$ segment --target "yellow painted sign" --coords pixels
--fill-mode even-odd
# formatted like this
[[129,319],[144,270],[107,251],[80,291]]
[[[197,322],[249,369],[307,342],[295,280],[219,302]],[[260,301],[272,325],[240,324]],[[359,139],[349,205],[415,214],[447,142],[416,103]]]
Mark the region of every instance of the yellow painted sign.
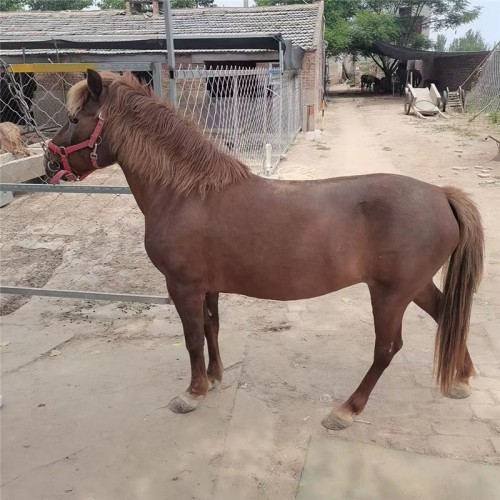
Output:
[[13,73],[56,73],[79,72],[86,72],[88,68],[96,70],[98,65],[95,63],[57,63],[53,64],[49,63],[36,63],[34,64],[11,64],[9,67]]

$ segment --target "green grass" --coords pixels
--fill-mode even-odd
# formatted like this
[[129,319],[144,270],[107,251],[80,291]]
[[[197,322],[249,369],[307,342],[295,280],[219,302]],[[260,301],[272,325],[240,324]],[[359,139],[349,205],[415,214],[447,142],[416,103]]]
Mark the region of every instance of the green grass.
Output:
[[500,124],[500,111],[496,111],[494,112],[488,113],[488,117],[492,124]]

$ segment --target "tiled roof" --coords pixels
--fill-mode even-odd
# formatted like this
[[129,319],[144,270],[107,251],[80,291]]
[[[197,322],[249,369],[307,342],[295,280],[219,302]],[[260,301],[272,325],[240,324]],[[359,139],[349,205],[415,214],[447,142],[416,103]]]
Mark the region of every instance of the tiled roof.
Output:
[[[315,48],[320,44],[317,35],[322,18],[322,2],[305,5],[294,5],[278,7],[226,8],[222,7],[201,9],[173,10],[173,22],[174,36],[194,36],[202,38],[208,35],[234,35],[279,33],[285,38],[307,50]],[[122,11],[103,11],[24,12],[0,13],[1,40],[18,41],[57,39],[70,38],[74,40],[111,39],[118,40],[122,37],[127,40],[136,35],[141,38],[149,36],[156,38],[165,37],[164,17],[155,18],[144,15],[125,15]]]

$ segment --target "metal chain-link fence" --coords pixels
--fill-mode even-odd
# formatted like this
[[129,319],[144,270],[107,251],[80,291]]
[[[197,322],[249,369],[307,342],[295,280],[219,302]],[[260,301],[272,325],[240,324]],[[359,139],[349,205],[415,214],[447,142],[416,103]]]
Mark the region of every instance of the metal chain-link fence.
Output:
[[[300,74],[296,72],[283,72],[271,66],[249,69],[230,67],[220,67],[212,69],[201,67],[179,68],[176,72],[177,100],[176,105],[183,114],[193,119],[209,139],[213,141],[224,151],[239,158],[259,174],[265,166],[268,172],[276,166],[280,158],[292,144],[301,126],[302,113],[300,85]],[[0,104],[1,110],[1,122],[10,122],[22,128],[24,143],[42,143],[53,135],[65,122],[67,117],[66,98],[69,88],[84,77],[84,72],[9,72],[9,66],[2,64]]]
[[0,102],[1,108],[0,121],[13,123],[25,127],[27,132],[32,131],[35,125],[41,131],[46,131],[48,136],[52,132],[57,131],[67,118],[66,98],[67,92],[72,85],[83,78],[83,73],[56,73],[10,72],[8,65],[2,64]]
[[265,161],[265,149],[267,144],[270,155],[268,169],[274,168],[282,155],[291,146],[301,126],[300,79],[296,72],[281,72],[272,68],[241,69],[230,67],[207,69],[203,67],[180,68],[176,73],[177,87],[177,106],[183,114],[194,120],[207,136],[226,152],[237,157],[256,171],[262,171]]
[[464,110],[466,114],[468,124],[485,130],[492,129],[496,132],[500,130],[500,43],[497,43],[490,54],[471,77],[475,83],[469,91],[465,92],[464,99]]
[[[1,126],[8,125],[18,129],[25,151],[20,154],[0,153],[1,211],[0,265],[2,269],[2,295],[0,301],[0,315],[12,313],[28,300],[25,296],[45,294],[49,296],[156,303],[166,303],[163,279],[145,256],[142,233],[143,216],[132,197],[121,169],[116,165],[95,173],[88,179],[75,185],[48,186],[44,173],[44,143],[67,121],[66,94],[70,87],[85,76],[83,71],[55,72],[25,72],[2,65]],[[124,271],[130,264],[131,259],[139,277],[132,282]],[[9,149],[3,138],[2,149]]]

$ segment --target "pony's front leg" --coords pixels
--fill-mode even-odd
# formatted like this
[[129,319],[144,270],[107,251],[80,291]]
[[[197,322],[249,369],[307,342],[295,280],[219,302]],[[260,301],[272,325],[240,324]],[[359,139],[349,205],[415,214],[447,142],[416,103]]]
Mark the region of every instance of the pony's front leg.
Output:
[[218,300],[218,293],[207,294],[204,307],[205,335],[207,343],[209,360],[207,371],[207,374],[209,382],[209,390],[217,386],[221,383],[223,375],[223,367],[220,354],[218,341],[219,325]]
[[186,290],[181,291],[175,287],[169,287],[169,293],[174,303],[182,322],[184,333],[186,347],[190,356],[191,370],[191,382],[186,392],[171,400],[168,406],[170,410],[176,413],[186,413],[195,410],[198,406],[200,401],[206,395],[209,386],[206,369],[204,355],[204,295],[200,295],[200,291]]

